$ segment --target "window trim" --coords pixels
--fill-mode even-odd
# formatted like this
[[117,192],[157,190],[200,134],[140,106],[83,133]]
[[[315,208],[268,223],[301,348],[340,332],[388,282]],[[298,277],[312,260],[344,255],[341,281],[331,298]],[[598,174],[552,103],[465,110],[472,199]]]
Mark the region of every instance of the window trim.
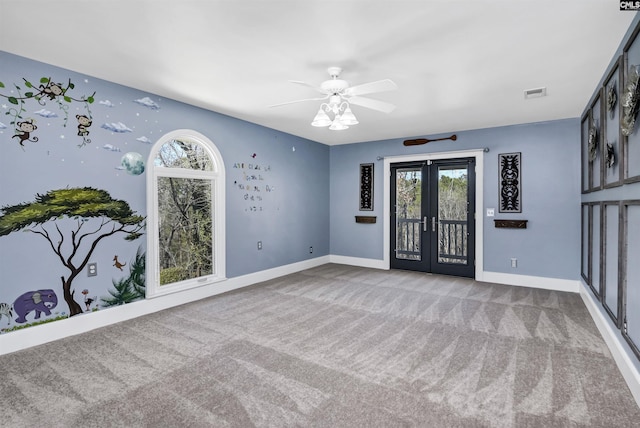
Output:
[[[168,133],[159,138],[151,149],[147,162],[148,169],[146,179],[147,203],[147,244],[146,295],[147,299],[200,287],[226,280],[225,209],[225,170],[221,153],[211,140],[199,132],[188,129],[180,129]],[[213,260],[213,274],[161,286],[159,272],[158,211],[157,186],[158,177],[199,178],[211,180],[212,194]],[[213,171],[204,171],[175,168],[160,167],[155,165],[155,159],[160,149],[165,143],[177,139],[183,139],[193,141],[201,145],[209,155],[213,164]]]

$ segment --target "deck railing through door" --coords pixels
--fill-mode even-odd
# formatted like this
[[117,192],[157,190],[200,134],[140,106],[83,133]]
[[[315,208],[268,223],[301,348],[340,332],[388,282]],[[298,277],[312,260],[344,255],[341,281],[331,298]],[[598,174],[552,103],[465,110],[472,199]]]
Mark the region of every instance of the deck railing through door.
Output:
[[[464,220],[440,220],[438,224],[439,229],[438,258],[438,263],[445,263],[466,264],[468,255],[467,252],[467,222]],[[398,218],[396,230],[396,257],[400,259],[413,260],[420,260],[421,256],[421,240],[422,224],[421,219]]]

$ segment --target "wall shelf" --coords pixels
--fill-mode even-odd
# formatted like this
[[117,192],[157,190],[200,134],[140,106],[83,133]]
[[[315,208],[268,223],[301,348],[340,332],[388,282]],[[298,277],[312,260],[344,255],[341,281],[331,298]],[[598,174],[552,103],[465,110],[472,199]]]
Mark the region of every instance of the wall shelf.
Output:
[[366,223],[371,224],[376,223],[376,216],[355,216],[355,219],[356,223]]
[[497,219],[493,221],[496,228],[503,228],[522,229],[526,229],[528,220],[513,220]]

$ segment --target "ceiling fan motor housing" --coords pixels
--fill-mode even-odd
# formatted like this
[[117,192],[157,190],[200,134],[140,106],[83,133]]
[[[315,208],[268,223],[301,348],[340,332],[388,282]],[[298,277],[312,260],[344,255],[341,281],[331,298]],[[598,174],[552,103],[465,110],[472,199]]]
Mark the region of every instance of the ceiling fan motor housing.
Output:
[[349,83],[344,80],[338,79],[331,79],[333,80],[328,80],[321,83],[320,88],[324,94],[340,94],[349,87]]
[[325,81],[321,83],[320,88],[323,93],[327,94],[331,94],[335,95],[342,94],[349,86],[348,82],[338,78],[342,71],[342,68],[338,67],[330,67],[326,70],[332,79]]

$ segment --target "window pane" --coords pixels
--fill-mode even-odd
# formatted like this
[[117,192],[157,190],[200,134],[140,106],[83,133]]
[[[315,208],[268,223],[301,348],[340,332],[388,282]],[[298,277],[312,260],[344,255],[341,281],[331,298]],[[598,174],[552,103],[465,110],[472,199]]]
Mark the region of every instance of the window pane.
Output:
[[160,285],[167,284],[213,274],[212,219],[211,205],[212,191],[212,181],[208,179],[158,177],[158,196],[159,250]]
[[213,171],[213,164],[211,159],[208,154],[200,144],[185,140],[172,140],[162,145],[154,161],[155,166],[164,167],[190,169],[208,171]]

